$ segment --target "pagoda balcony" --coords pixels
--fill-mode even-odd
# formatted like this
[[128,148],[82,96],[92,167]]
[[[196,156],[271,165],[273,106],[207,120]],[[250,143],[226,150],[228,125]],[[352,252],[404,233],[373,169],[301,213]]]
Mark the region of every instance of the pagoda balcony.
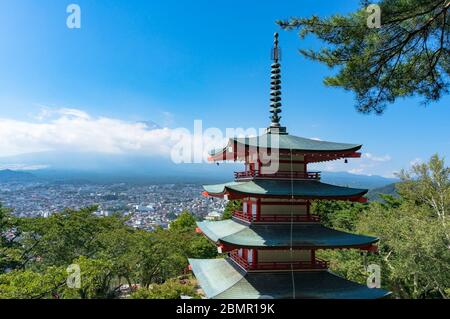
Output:
[[276,173],[272,174],[261,173],[260,171],[256,170],[251,170],[247,171],[239,172],[234,172],[235,180],[243,180],[256,178],[267,179],[285,179],[308,180],[320,180],[321,176],[321,172],[308,172],[286,171],[277,171]]
[[320,216],[316,215],[267,215],[259,216],[259,218],[255,218],[247,213],[240,211],[236,211],[233,213],[233,217],[239,220],[247,222],[264,222],[268,223],[277,222],[287,222],[310,223],[316,223],[320,222]]
[[229,256],[232,261],[242,268],[247,271],[274,271],[307,270],[324,270],[328,269],[329,265],[328,261],[317,258],[313,261],[306,261],[284,262],[249,262],[238,254],[237,250],[229,252]]

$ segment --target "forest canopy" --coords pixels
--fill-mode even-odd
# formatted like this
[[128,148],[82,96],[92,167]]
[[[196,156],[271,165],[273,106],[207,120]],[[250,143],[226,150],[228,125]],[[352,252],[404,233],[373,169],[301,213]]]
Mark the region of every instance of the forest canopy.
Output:
[[[357,109],[361,112],[371,112],[382,113],[388,104],[395,102],[400,97],[421,96],[424,103],[437,101],[448,92],[450,76],[450,34],[449,0],[382,0],[375,2],[380,10],[375,9],[372,1],[361,1],[360,7],[357,11],[347,15],[338,14],[323,18],[317,16],[307,17],[297,17],[276,21],[284,30],[298,30],[301,39],[311,34],[324,43],[319,50],[300,48],[300,53],[307,58],[324,64],[338,72],[324,79],[324,83],[329,86],[338,87],[355,93]],[[375,28],[371,23],[379,13],[380,26]]]

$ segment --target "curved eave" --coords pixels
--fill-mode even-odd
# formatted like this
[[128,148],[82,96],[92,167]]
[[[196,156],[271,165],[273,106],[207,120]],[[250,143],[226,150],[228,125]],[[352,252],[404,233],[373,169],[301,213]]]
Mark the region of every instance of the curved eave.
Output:
[[257,198],[290,198],[294,197],[296,199],[306,199],[329,200],[345,200],[359,202],[366,202],[360,199],[368,192],[366,191],[362,192],[355,195],[344,195],[340,196],[334,195],[323,196],[315,195],[291,195],[287,194],[283,195],[264,195],[237,191],[230,189],[226,189],[222,194],[210,194],[211,196],[216,197],[222,197],[227,195],[230,200],[247,198],[249,196]]
[[[245,155],[250,150],[256,150],[258,149],[266,152],[270,149],[277,149],[281,153],[310,154],[314,155],[327,154],[339,154],[341,155],[334,158],[357,157],[355,152],[361,149],[362,145],[358,144],[340,143],[316,140],[299,137],[287,134],[277,135],[269,135],[265,134],[257,137],[237,138],[231,138],[225,147],[221,149],[212,150],[209,155],[210,155],[209,160],[213,161],[236,160],[236,157]],[[276,147],[272,146],[271,140],[266,137],[268,136],[275,136],[279,138],[276,143]]]
[[[302,249],[306,250],[311,249],[358,249],[362,250],[373,251],[372,245],[377,243],[380,240],[377,238],[362,244],[345,244],[339,243],[332,245],[331,244],[327,245],[307,244],[293,244],[292,247],[294,249]],[[289,244],[285,243],[278,245],[263,246],[255,244],[242,242],[242,241],[231,239],[221,239],[219,241],[219,245],[225,245],[226,247],[241,248],[258,249],[275,250],[291,248]],[[376,245],[374,249],[377,249]]]
[[[326,149],[319,149],[297,148],[275,148],[280,152],[291,152],[299,154],[316,154],[339,153],[351,153],[356,152],[362,148],[362,144],[349,144],[349,148]],[[274,149],[266,146],[258,146],[246,144],[238,141],[231,140],[230,143],[235,143],[238,149],[259,149],[267,151],[267,150]],[[225,151],[229,148],[227,147],[233,144],[229,144],[224,150]]]
[[280,299],[290,299],[294,298],[303,299],[376,299],[389,297],[390,292],[382,289],[372,288],[349,281],[328,271],[302,272],[281,272],[247,273],[235,266],[233,262],[226,259],[189,259],[192,270],[207,297],[213,299],[261,299],[265,298]]
[[261,225],[255,224],[250,226],[231,220],[211,222],[197,222],[198,227],[205,236],[218,245],[222,245],[232,248],[279,249],[292,247],[298,249],[370,249],[371,246],[380,240],[375,237],[367,236],[348,233],[328,228],[319,224],[296,224],[292,226],[292,239],[290,234],[291,224],[269,224]]
[[300,152],[343,152],[359,150],[362,146],[361,144],[356,144],[333,142],[305,138],[288,134],[265,134],[255,137],[233,138],[228,143],[235,143],[252,148],[275,148],[281,150],[289,150]]
[[291,181],[263,180],[259,180],[240,182],[232,182],[223,184],[209,185],[202,186],[206,192],[202,193],[206,196],[220,197],[227,196],[231,199],[238,199],[246,197],[267,198],[290,198],[293,196],[298,199],[308,199],[341,200],[361,201],[361,198],[369,191],[366,189],[359,189],[337,186],[316,181],[294,181],[291,185]]

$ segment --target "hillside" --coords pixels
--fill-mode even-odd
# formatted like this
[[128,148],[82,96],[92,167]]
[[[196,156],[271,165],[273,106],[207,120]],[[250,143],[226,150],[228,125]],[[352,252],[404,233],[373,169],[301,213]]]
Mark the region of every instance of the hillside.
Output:
[[19,182],[32,181],[36,179],[36,175],[35,177],[32,173],[21,171],[15,171],[7,169],[8,170],[0,170],[0,183],[3,182]]
[[398,179],[392,178],[388,178],[380,176],[374,175],[363,175],[353,174],[345,172],[328,172],[324,171],[326,172],[322,172],[322,182],[341,186],[359,188],[370,189],[368,190],[382,188],[390,184],[398,182]]
[[370,190],[367,194],[366,196],[369,200],[370,201],[377,201],[381,200],[380,194],[392,195],[393,196],[397,197],[398,195],[397,191],[396,190],[396,184],[398,183],[393,183],[388,185]]

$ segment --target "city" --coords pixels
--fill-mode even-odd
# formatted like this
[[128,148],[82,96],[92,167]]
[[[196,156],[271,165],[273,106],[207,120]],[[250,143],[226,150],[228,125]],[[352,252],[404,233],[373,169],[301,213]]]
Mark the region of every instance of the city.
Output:
[[225,200],[206,198],[201,195],[201,184],[169,184],[147,185],[134,185],[127,183],[100,184],[94,183],[60,182],[41,181],[25,182],[0,182],[0,201],[4,207],[12,208],[14,216],[23,217],[47,217],[66,208],[77,209],[94,205],[98,206],[97,215],[106,216],[117,213],[129,216],[128,224],[136,228],[151,230],[159,226],[167,228],[171,220],[175,219],[182,211],[187,210],[199,219],[208,218],[220,218],[220,213],[224,210]]

